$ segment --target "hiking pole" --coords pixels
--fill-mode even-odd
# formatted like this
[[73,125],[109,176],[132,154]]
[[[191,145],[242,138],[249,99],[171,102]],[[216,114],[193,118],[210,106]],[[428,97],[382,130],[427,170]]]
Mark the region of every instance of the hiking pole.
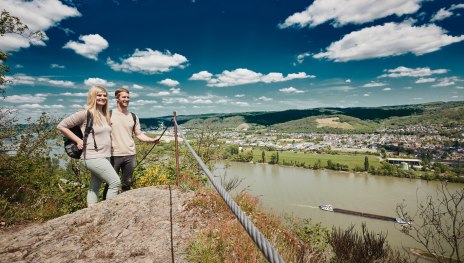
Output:
[[[153,150],[156,145],[156,142],[151,148],[143,157],[139,162],[137,162],[136,166],[134,167],[134,171],[135,169],[148,155]],[[169,127],[170,126],[166,126],[166,127],[161,134],[158,139],[158,141],[159,141]]]

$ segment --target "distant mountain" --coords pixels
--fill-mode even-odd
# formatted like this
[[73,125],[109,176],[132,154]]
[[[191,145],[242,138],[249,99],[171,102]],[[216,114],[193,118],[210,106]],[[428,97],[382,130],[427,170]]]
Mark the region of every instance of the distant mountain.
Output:
[[[377,107],[326,108],[261,112],[255,112],[220,114],[183,115],[177,116],[177,122],[185,127],[191,128],[200,127],[207,125],[214,126],[224,129],[234,129],[245,123],[251,129],[267,128],[280,131],[295,132],[369,132],[374,131],[381,127],[389,127],[416,124],[448,124],[464,125],[464,101],[456,102],[438,102],[421,104]],[[172,125],[172,116],[164,116],[164,117],[145,119],[140,120],[143,128],[155,128],[161,125]]]

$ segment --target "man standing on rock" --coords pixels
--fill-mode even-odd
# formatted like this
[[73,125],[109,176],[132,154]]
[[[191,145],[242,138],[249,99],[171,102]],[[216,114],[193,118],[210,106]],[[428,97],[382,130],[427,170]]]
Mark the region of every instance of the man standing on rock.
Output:
[[141,129],[139,119],[134,113],[128,111],[129,102],[130,102],[129,90],[124,88],[120,88],[115,91],[115,95],[117,104],[117,108],[112,110],[110,116],[111,114],[112,131],[111,135],[112,139],[112,151],[111,162],[117,173],[122,172],[121,179],[122,192],[130,190],[132,186],[132,176],[136,163],[136,151],[134,139],[134,134],[140,141],[148,142],[159,143],[159,139],[149,137],[140,131]]

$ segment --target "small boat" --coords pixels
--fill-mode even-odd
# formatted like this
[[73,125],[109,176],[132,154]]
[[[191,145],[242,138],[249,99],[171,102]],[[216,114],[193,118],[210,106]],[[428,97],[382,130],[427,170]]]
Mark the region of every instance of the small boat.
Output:
[[329,204],[322,204],[324,205],[319,205],[319,208],[326,211],[333,212],[333,206]]
[[411,225],[411,222],[405,221],[404,219],[400,218],[396,217],[398,218],[394,218],[396,219],[396,223],[403,225]]

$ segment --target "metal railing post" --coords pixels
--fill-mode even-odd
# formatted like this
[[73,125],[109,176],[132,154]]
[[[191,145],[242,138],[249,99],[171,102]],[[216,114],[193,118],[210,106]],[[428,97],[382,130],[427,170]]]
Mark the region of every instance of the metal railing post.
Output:
[[179,183],[180,172],[179,169],[179,157],[178,140],[177,121],[177,116],[175,111],[173,112],[174,126],[174,131],[175,145],[175,149],[176,167],[176,184],[178,187]]

